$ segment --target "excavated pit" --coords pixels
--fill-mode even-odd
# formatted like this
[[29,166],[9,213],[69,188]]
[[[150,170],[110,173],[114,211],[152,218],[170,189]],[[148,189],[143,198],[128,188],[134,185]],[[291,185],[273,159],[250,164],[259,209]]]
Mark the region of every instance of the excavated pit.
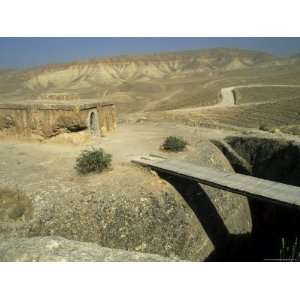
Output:
[[[252,226],[251,213],[248,201],[246,197],[216,188],[194,182],[188,179],[165,173],[159,171],[159,176],[170,183],[181,195],[185,200],[193,211],[206,237],[206,241],[198,245],[199,248],[205,248],[205,244],[209,244],[208,254],[205,258],[206,261],[247,261],[249,256],[247,252],[251,238]],[[230,172],[234,171],[228,160],[218,148],[212,143],[203,140],[196,142],[186,151],[181,154],[174,154],[172,159],[182,159],[197,165]]]
[[[219,147],[230,162],[236,172],[261,178],[292,185],[300,186],[300,145],[297,143],[278,139],[274,139],[250,137],[227,137],[224,142],[213,142]],[[280,250],[282,246],[282,239],[285,239],[285,244],[291,247],[295,241],[296,238],[300,236],[300,210],[297,208],[268,202],[249,197],[253,226],[250,247],[248,253],[248,260],[275,260],[280,258]]]

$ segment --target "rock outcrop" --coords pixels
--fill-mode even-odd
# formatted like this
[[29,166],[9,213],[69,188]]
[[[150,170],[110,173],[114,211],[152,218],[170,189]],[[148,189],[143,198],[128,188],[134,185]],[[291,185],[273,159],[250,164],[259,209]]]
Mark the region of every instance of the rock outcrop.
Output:
[[[155,254],[168,257],[178,257],[183,260],[198,261],[205,260],[215,255],[227,255],[229,251],[239,249],[242,239],[251,232],[251,216],[247,198],[181,179],[167,178],[163,179],[154,172],[131,164],[124,163],[120,165],[114,165],[113,169],[100,174],[94,174],[86,176],[75,176],[69,180],[64,179],[53,169],[53,174],[48,170],[49,178],[45,180],[33,175],[27,179],[19,179],[23,182],[25,191],[33,201],[33,214],[31,219],[20,225],[14,230],[10,225],[7,237],[24,237],[59,236],[72,240],[95,243],[104,247]],[[232,170],[231,166],[220,150],[212,144],[207,142],[201,142],[182,153],[173,154],[179,159],[186,159],[198,164],[219,168],[223,170]],[[32,181],[36,183],[33,190]]]
[[59,237],[35,237],[33,238],[25,238],[2,240],[0,238],[0,261],[5,262],[61,262],[65,261],[70,262],[127,262],[148,262],[146,261],[157,262],[178,261],[178,258],[168,258],[152,254],[137,252],[133,252],[116,249],[105,248],[93,243],[87,243],[69,240]]
[[48,191],[44,190],[34,196],[34,215],[31,221],[27,223],[23,232],[23,236],[60,236],[73,240],[97,243],[102,246],[113,248],[150,253],[166,256],[177,256],[185,260],[193,260],[197,261],[203,259],[200,249],[202,244],[206,237],[201,235],[200,226],[196,216],[178,192],[169,184],[151,172],[135,166],[116,166],[113,170],[97,175],[92,175],[93,186],[90,185],[89,178],[78,178],[85,183],[74,182],[71,188],[64,186],[62,191],[59,184]]
[[[252,222],[251,213],[248,201],[246,197],[201,184],[194,183],[190,181],[176,178],[172,176],[163,176],[177,188],[192,208],[197,216],[201,226],[200,232],[203,240],[199,247],[202,258],[208,258],[226,260],[233,260],[238,259],[243,248],[247,247],[252,229]],[[225,171],[234,171],[228,160],[218,148],[213,143],[205,141],[199,141],[190,146],[189,150],[181,154],[175,154],[173,158],[184,159],[197,165],[209,167]]]

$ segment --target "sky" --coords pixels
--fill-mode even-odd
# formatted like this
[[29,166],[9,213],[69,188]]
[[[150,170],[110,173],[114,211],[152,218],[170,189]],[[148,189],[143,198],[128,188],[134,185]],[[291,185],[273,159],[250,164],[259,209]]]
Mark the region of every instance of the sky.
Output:
[[218,38],[198,37],[175,38],[165,37],[141,38],[120,38],[116,37],[110,38],[93,37],[51,38],[29,38],[25,37],[19,38],[0,37],[0,69],[26,68],[38,65],[54,63],[61,63],[75,60],[106,57],[120,55],[139,54],[154,53],[168,51],[175,51],[206,48],[224,47],[229,48],[238,48],[265,51],[277,56],[288,56],[296,53],[300,53],[300,38],[238,38],[222,37]]

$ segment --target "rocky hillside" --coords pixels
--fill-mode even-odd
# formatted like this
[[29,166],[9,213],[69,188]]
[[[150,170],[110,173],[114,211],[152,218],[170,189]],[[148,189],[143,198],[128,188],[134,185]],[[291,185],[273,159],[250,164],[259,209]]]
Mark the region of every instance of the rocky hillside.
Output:
[[[156,110],[174,108],[193,104],[199,101],[198,93],[202,83],[215,78],[218,74],[234,70],[246,69],[252,67],[273,65],[276,59],[268,53],[236,49],[215,48],[209,49],[138,56],[127,56],[79,61],[63,64],[42,66],[20,71],[0,71],[0,101],[11,99],[28,99],[38,97],[41,93],[50,92],[75,92],[80,94],[82,98],[99,98],[116,102],[122,112],[140,111],[145,105],[147,110]],[[215,96],[202,100],[202,105],[213,104]]]
[[244,68],[257,64],[271,61],[273,57],[266,53],[235,49],[220,49],[210,49],[195,51],[190,51],[138,56],[127,56],[81,61],[58,65],[49,65],[33,69],[28,72],[28,78],[26,85],[30,87],[43,87],[67,84],[77,84],[84,81],[89,83],[112,84],[132,80],[140,81],[159,78],[173,77],[217,70],[228,70]]

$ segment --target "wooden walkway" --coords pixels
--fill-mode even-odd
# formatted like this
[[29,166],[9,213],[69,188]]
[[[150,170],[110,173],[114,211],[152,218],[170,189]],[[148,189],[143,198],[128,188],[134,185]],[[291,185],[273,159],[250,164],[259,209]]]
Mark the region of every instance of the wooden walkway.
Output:
[[186,161],[182,161],[165,159],[154,156],[150,156],[148,157],[140,157],[132,160],[132,162],[148,167],[150,167],[160,172],[167,173],[185,178],[207,185],[224,190],[243,195],[248,197],[252,197],[264,200],[279,202],[283,204],[300,206],[300,187],[293,186],[245,175],[232,172],[221,171],[216,169],[199,166]]

